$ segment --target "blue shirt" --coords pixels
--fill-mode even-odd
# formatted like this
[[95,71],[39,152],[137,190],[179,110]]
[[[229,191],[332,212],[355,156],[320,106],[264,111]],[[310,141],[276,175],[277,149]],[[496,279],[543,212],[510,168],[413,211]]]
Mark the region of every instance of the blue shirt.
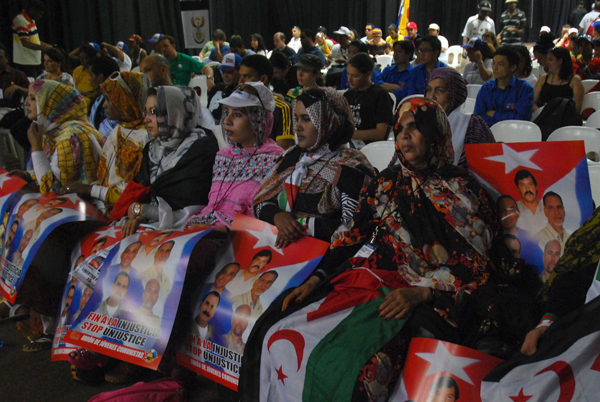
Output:
[[[117,126],[118,122],[106,118],[106,114],[104,108],[100,106],[100,105],[104,99],[104,95],[100,95],[96,100],[92,106],[90,110],[90,114],[89,119],[90,123],[102,134],[106,137],[108,137],[113,129]],[[99,116],[100,122],[97,127],[95,123],[97,114]]]
[[[213,47],[209,56],[209,58],[212,62],[213,61],[221,62],[223,60],[218,60],[217,57],[217,51],[216,47]],[[229,53],[230,53],[230,47],[227,45],[222,45],[220,49],[221,55],[224,56]]]
[[[344,67],[344,68],[342,72],[340,89],[342,90],[346,90],[350,89],[350,87],[348,83],[347,72],[347,67]],[[380,73],[379,73],[375,70],[374,70],[371,76],[371,81],[374,83],[379,80]]]
[[380,73],[378,78],[372,81],[376,84],[388,83],[400,86],[399,90],[403,89],[406,83],[410,77],[410,72],[414,69],[410,64],[403,70],[399,72],[397,69],[395,64],[391,64],[393,65],[388,66]]
[[[478,115],[490,126],[500,121],[507,120],[523,120],[530,121],[532,116],[534,96],[534,91],[531,85],[525,81],[517,78],[513,76],[504,90],[497,87],[497,80],[492,80],[483,84],[477,96],[474,113]],[[486,111],[495,110],[494,117],[487,116]]]
[[307,53],[304,48],[300,48],[296,55],[295,56],[294,62],[298,62],[301,56],[305,54],[312,54],[318,56],[322,63],[322,68],[326,66],[326,62],[325,57],[323,53],[318,47],[314,46]]
[[[426,83],[429,73],[426,68],[425,64],[419,64],[410,71],[410,75],[403,89],[399,89],[393,92],[399,103],[402,99],[407,96],[417,94],[425,95],[425,91]],[[438,60],[434,68],[435,69],[444,67],[448,66],[442,62]]]

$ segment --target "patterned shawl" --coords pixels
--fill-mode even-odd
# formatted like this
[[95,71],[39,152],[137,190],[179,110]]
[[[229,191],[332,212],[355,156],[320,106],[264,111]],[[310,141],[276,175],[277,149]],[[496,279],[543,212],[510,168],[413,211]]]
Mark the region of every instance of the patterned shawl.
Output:
[[468,96],[467,83],[459,72],[453,68],[446,67],[442,68],[434,69],[429,75],[427,79],[427,84],[433,80],[439,78],[443,79],[449,92],[451,104],[446,113],[448,115],[461,106],[466,100]]
[[197,112],[199,100],[195,92],[189,87],[170,86],[156,87],[157,93],[155,106],[159,137],[148,143],[149,149],[150,182],[153,183],[160,174],[174,167],[195,141],[201,136],[207,135],[200,129],[196,128],[200,117]]
[[362,265],[373,269],[396,270],[408,286],[423,286],[453,292],[455,305],[459,304],[462,297],[488,280],[492,269],[488,254],[497,226],[496,216],[488,196],[464,170],[452,165],[453,155],[450,130],[445,113],[437,103],[429,99],[413,98],[403,103],[399,108],[398,122],[404,113],[414,113],[417,127],[429,144],[429,166],[422,170],[416,170],[408,164],[397,144],[399,164],[382,172],[363,193],[360,206],[355,214],[352,229],[335,233],[332,243],[332,248],[368,242],[373,234],[377,249]]
[[87,120],[86,114],[87,110],[86,103],[78,90],[74,88],[55,81],[45,80],[39,80],[32,83],[33,91],[36,96],[38,113],[37,122],[44,134],[43,139],[44,152],[49,161],[58,147],[58,162],[61,174],[59,178],[47,173],[43,178],[38,178],[40,185],[40,191],[44,193],[58,188],[63,183],[78,181],[89,183],[95,180],[98,162],[105,137],[96,130]]
[[123,72],[119,73],[115,73],[100,86],[101,91],[111,104],[119,117],[116,119],[123,128],[139,129],[145,127],[143,122],[144,118],[145,103],[148,90],[151,86],[150,79],[145,74],[136,72]]

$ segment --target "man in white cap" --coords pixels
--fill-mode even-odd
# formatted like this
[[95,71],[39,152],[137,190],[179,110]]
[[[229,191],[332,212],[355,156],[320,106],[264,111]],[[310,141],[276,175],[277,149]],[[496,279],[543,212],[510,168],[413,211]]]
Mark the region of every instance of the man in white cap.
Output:
[[334,45],[331,50],[330,57],[333,59],[334,63],[343,64],[347,62],[348,58],[348,50],[350,41],[351,31],[346,26],[342,26],[337,30],[333,33],[338,35],[339,43]]
[[438,24],[434,23],[429,25],[429,34],[436,37],[440,40],[441,46],[441,51],[440,55],[438,59],[444,63],[448,65],[448,56],[447,52],[449,45],[448,39],[443,36],[439,35],[440,28]]
[[597,19],[600,15],[600,1],[596,1],[593,5],[593,9],[582,18],[579,25],[580,31],[580,32],[585,33],[587,32],[589,27],[591,23]]
[[462,35],[463,37],[463,44],[466,45],[471,38],[481,38],[484,33],[488,31],[495,33],[495,23],[489,16],[492,11],[489,1],[485,0],[479,3],[478,10],[479,10],[478,14],[470,17],[465,25]]
[[525,13],[517,7],[518,0],[506,0],[505,2],[507,9],[501,16],[501,25],[502,29],[498,38],[502,45],[518,45],[522,44],[522,38],[527,21]]

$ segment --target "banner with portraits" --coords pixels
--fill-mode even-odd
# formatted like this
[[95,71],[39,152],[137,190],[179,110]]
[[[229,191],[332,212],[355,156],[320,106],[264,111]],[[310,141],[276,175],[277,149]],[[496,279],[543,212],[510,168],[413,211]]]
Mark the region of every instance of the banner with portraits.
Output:
[[0,256],[3,255],[3,243],[5,230],[6,218],[5,214],[10,206],[12,200],[18,191],[27,184],[27,182],[15,176],[9,175],[7,171],[0,169]]
[[53,193],[22,193],[18,192],[14,196],[5,220],[6,233],[4,235],[4,245],[0,262],[1,279],[0,284],[0,292],[9,302],[14,303],[18,292],[28,268],[44,241],[56,227],[69,222],[96,221],[105,221],[103,215],[92,205],[75,194],[59,196]]
[[113,247],[122,240],[121,227],[104,226],[86,235],[75,247],[71,255],[71,270],[65,288],[57,317],[51,357],[52,361],[66,360],[68,353],[78,348],[77,346],[63,341],[64,336],[73,323],[81,314],[90,298],[95,287],[102,263],[108,256]]
[[177,359],[179,364],[216,382],[237,391],[240,366],[246,341],[257,319],[284,290],[300,285],[313,271],[328,248],[328,243],[306,236],[282,249],[275,247],[277,228],[259,220],[242,215],[236,215],[228,238],[217,255],[215,268],[191,299],[189,325],[183,344],[178,348]]
[[[185,230],[181,231],[152,231],[138,232],[116,243],[100,264],[98,277],[92,292],[77,318],[73,320],[62,341],[156,371],[161,360],[172,330],[191,253],[198,241],[210,231]],[[59,326],[65,310],[74,309],[69,293],[78,290],[75,284],[75,290],[67,290],[59,317]],[[80,281],[87,286],[87,280]]]
[[564,250],[565,244],[571,235],[593,213],[593,205],[584,141],[567,141],[561,142],[506,143],[465,145],[465,151],[470,172],[497,204],[499,223],[504,236],[505,243],[513,255],[536,267],[541,279],[545,282],[552,272]]

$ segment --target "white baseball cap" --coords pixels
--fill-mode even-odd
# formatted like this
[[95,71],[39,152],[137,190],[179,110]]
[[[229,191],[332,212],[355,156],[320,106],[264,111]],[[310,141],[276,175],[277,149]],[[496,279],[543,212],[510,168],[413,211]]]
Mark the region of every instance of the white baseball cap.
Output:
[[440,29],[439,25],[435,23],[431,23],[433,24],[430,24],[428,29],[430,29],[428,30],[434,29],[439,31]]
[[345,35],[345,36],[349,37],[351,36],[351,32],[350,29],[344,26],[341,26],[339,29],[333,32],[335,34]]
[[551,28],[548,26],[544,26],[540,29],[540,33],[544,32],[549,33],[551,32]]
[[[239,85],[229,97],[219,100],[218,103],[228,106],[235,107],[263,107],[271,112],[275,112],[276,105],[272,91],[261,82],[248,82]],[[255,89],[258,96],[251,93],[243,89],[245,86],[249,86]]]

